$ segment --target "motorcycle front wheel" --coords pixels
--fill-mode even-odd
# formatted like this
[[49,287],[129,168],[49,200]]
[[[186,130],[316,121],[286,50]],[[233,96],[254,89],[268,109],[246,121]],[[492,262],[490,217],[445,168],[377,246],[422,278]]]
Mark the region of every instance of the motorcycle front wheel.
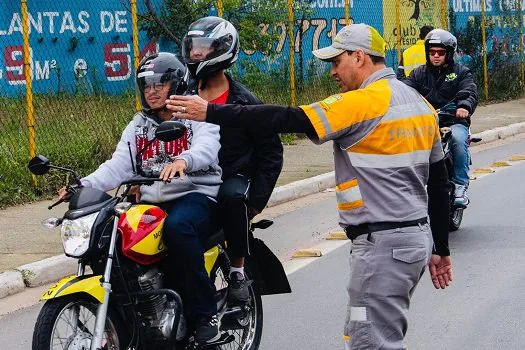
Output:
[[459,229],[462,221],[464,208],[453,208],[451,214],[450,219],[450,223],[449,228],[451,232],[456,231]]
[[[77,294],[69,296],[49,300],[43,305],[36,322],[33,335],[32,350],[81,350],[90,348],[95,326],[96,314],[98,303],[94,300],[86,296]],[[120,318],[109,308],[102,343],[102,349],[107,350],[114,350],[127,349],[129,340],[127,336],[128,332]]]

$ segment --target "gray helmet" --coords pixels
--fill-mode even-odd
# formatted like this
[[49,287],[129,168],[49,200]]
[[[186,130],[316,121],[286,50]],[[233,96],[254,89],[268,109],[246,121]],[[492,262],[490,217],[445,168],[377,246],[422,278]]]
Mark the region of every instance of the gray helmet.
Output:
[[[219,17],[209,16],[199,19],[191,24],[188,31],[183,40],[182,55],[190,72],[195,78],[200,79],[204,78],[217,71],[228,68],[237,60],[239,51],[239,36],[235,27],[228,21]],[[207,52],[201,56],[196,56],[192,54],[192,50],[198,50],[202,52]]]
[[446,57],[446,63],[453,63],[454,55],[457,48],[457,40],[455,36],[449,32],[445,30],[441,29],[434,29],[428,33],[425,39],[425,48],[427,63],[429,63],[429,49],[432,47],[440,47],[446,49],[447,52]]
[[147,102],[144,93],[147,86],[157,86],[170,82],[171,86],[169,91],[169,95],[181,95],[186,91],[188,83],[189,75],[188,70],[184,64],[174,54],[166,52],[159,52],[143,58],[137,67],[136,76],[136,81],[137,89],[143,112],[148,113],[153,111]]

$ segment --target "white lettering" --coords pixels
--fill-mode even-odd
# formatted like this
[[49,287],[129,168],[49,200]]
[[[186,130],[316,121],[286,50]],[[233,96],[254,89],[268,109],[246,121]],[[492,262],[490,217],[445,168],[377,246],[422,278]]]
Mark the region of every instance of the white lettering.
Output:
[[463,7],[462,0],[454,0],[453,4],[453,8],[454,12],[463,12]]
[[[114,21],[113,14],[110,12],[106,11],[102,11],[100,12],[101,32],[103,33],[107,33],[112,31],[114,27]],[[106,23],[106,20],[110,21],[108,22],[110,23]]]
[[60,30],[60,34],[64,33],[67,30],[71,31],[72,33],[76,33],[76,29],[74,25],[72,15],[71,17],[71,12],[67,11],[63,13],[65,14],[64,15],[62,21],[61,29]]
[[[310,7],[313,8],[345,8],[346,6],[346,0],[315,0],[311,2]],[[350,8],[354,8],[354,2],[353,0],[349,0],[349,4]]]
[[[127,18],[126,20],[127,11],[115,11],[115,28],[116,32],[127,32]],[[124,25],[124,27],[121,27],[121,25]],[[122,15],[124,18],[121,18]]]
[[77,30],[81,33],[86,33],[89,31],[90,27],[88,22],[87,21],[90,15],[89,14],[87,11],[80,11],[78,15],[79,23],[80,21],[81,26],[77,27]]
[[7,34],[10,35],[14,32],[17,31],[21,33],[23,32],[20,15],[19,13],[13,13],[13,15],[8,32]]
[[32,29],[31,31],[32,26],[38,33],[42,33],[42,15],[39,11],[38,13],[37,16],[37,20],[36,22],[34,18],[29,12],[28,14],[28,18],[30,22],[29,33],[31,33]]
[[45,60],[47,61],[44,61],[44,65],[42,68],[40,61],[36,61],[35,64],[36,76],[36,80],[48,80],[49,78],[50,70],[49,61]]
[[58,12],[43,12],[43,16],[48,17],[49,19],[49,33],[52,34],[54,33],[54,17],[60,16]]

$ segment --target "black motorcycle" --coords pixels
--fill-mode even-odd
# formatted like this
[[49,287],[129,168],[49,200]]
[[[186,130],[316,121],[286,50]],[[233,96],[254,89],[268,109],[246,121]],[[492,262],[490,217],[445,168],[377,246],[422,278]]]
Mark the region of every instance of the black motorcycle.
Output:
[[[445,156],[445,162],[449,177],[449,180],[453,187],[450,194],[450,212],[449,227],[450,231],[455,231],[459,229],[463,218],[463,213],[466,208],[466,205],[456,205],[455,200],[455,185],[452,181],[454,174],[454,167],[453,160],[450,148],[450,143],[452,136],[452,131],[450,127],[453,124],[456,117],[457,101],[468,97],[469,93],[460,91],[454,99],[441,108],[437,110],[438,114],[442,145]],[[471,137],[470,130],[469,128],[468,144],[475,143],[481,141],[481,138],[475,138]],[[469,154],[469,163],[472,164],[471,158]]]

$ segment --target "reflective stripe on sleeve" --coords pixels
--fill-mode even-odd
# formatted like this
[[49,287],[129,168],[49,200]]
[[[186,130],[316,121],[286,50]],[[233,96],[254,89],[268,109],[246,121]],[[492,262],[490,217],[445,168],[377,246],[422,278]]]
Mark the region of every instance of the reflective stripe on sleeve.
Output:
[[317,114],[319,118],[322,123],[325,130],[325,134],[327,135],[332,133],[332,131],[326,115],[319,103],[315,103],[311,105],[313,109]]
[[363,153],[347,152],[351,162],[355,167],[372,168],[391,168],[406,167],[421,164],[428,164],[430,157],[430,150],[422,150],[406,153],[388,155],[366,154]]
[[338,205],[338,210],[350,210],[358,208],[364,206],[361,193],[358,185],[357,178],[343,183],[336,186],[336,194]]
[[424,101],[420,102],[395,106],[390,108],[383,118],[382,117],[382,122],[387,121],[400,120],[418,116],[432,114],[433,112]]

